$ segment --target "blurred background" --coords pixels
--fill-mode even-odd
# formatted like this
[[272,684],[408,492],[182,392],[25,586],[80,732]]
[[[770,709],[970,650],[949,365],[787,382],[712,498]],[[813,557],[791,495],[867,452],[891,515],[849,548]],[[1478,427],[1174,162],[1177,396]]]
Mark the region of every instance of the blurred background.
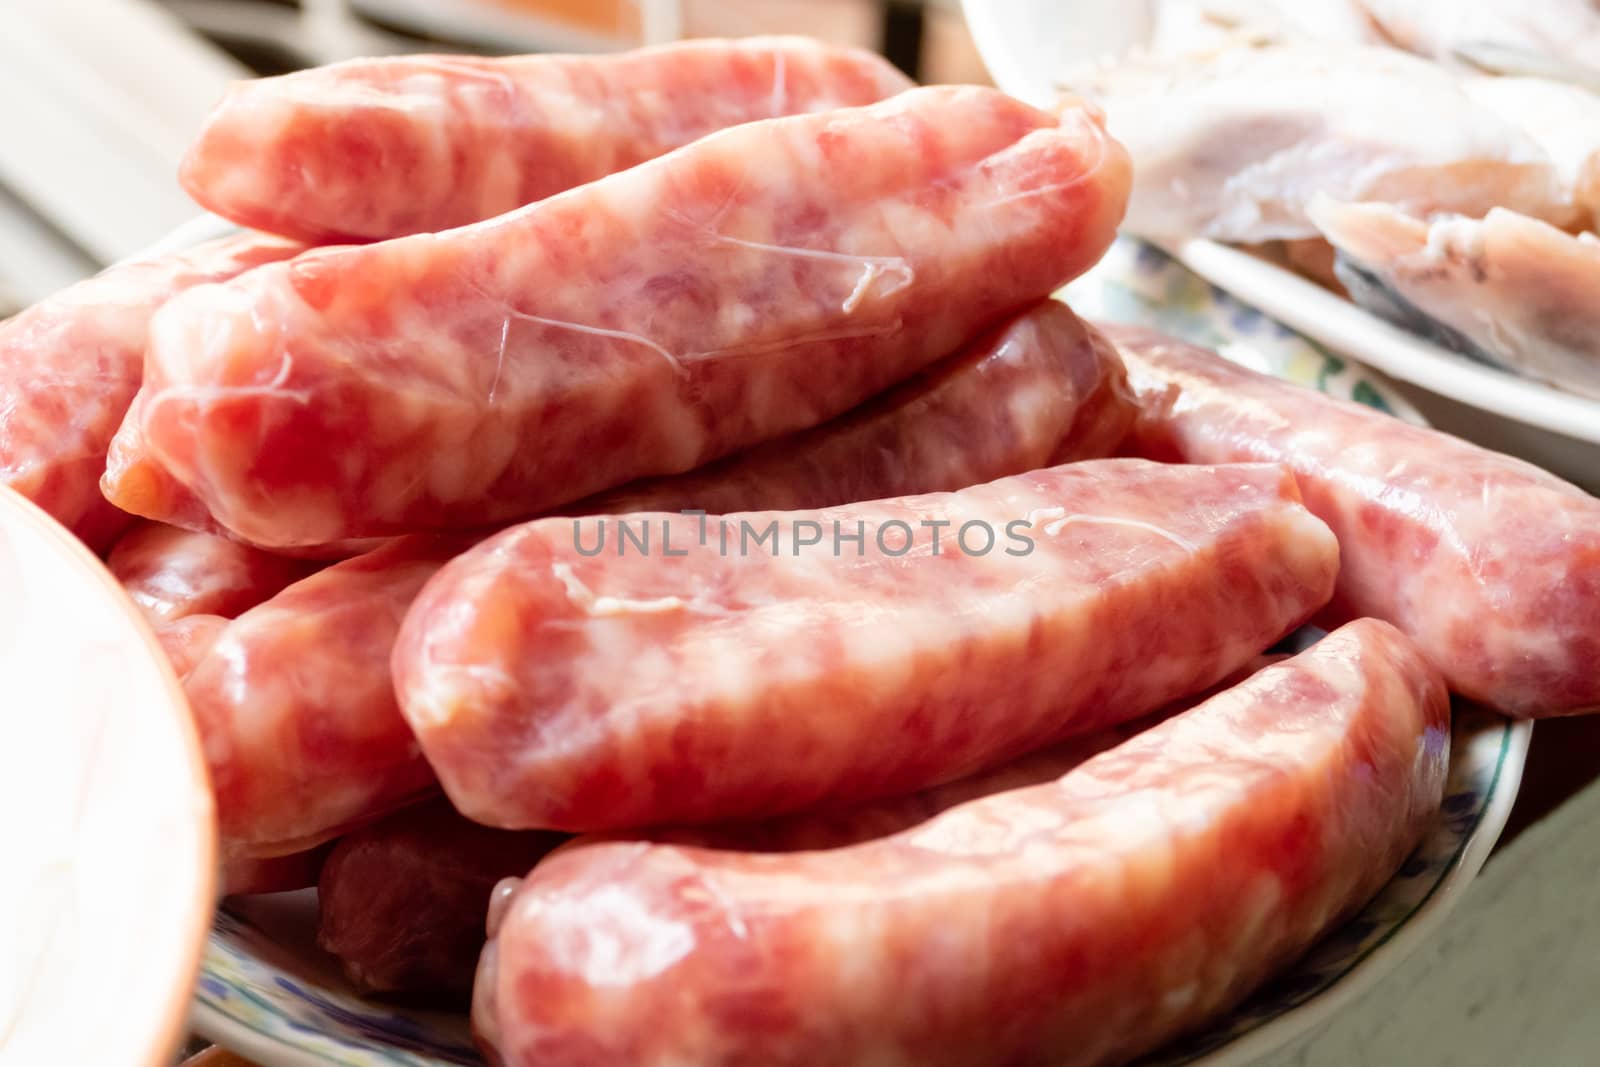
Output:
[[283,72],[358,56],[420,52],[514,53],[548,51],[608,51],[688,37],[799,33],[878,50],[913,76],[928,82],[987,82],[955,0],[6,0],[0,39],[0,233],[0,317],[145,246],[197,213],[174,180],[178,160],[205,113],[230,79]]

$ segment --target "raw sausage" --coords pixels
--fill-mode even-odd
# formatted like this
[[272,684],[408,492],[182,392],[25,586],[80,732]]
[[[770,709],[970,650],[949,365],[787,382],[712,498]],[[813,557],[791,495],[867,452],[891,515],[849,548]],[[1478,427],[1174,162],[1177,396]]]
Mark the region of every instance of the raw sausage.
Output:
[[393,237],[474,223],[645,161],[730,125],[778,116],[868,104],[910,88],[911,82],[878,55],[801,38],[767,37],[734,41],[698,40],[615,55],[541,55],[492,58],[430,55],[358,59],[273,78],[237,82],[210,116],[184,160],[180,181],[200,204],[242,224],[319,243]]
[[434,801],[395,813],[343,837],[334,845],[318,879],[318,945],[339,959],[346,978],[363,992],[452,1000],[465,1005],[483,943],[491,893],[501,879],[524,874],[536,861],[567,838],[557,833],[494,830],[465,820],[444,801]]
[[1453,690],[1517,716],[1570,715],[1600,706],[1600,500],[1528,463],[1240,367],[1206,351],[1138,327],[1105,327],[1121,349],[1142,406],[1130,447],[1151,458],[1199,463],[1267,460],[1291,464],[1308,507],[1333,528],[1343,559],[1331,619],[1371,616],[1386,619],[1407,633],[1443,674]]
[[1413,847],[1440,804],[1448,756],[1448,701],[1442,681],[1404,636],[1383,622],[1365,619],[1049,782],[973,800],[897,834],[850,847],[773,855],[637,841],[575,843],[538,865],[496,914],[479,972],[474,1023],[480,1038],[506,1066],[915,1064],[1090,1067],[1126,1061],[1220,1015],[1377,891]]
[[650,841],[760,852],[791,852],[843,847],[901,832],[955,806],[987,795],[1048,782],[1144,729],[1163,716],[1158,714],[1068,739],[996,767],[914,793],[882,799],[852,807],[799,812],[765,819],[651,832]]
[[[484,941],[491,893],[501,881],[519,879],[539,859],[567,837],[546,831],[496,831],[465,819],[439,799],[400,811],[340,838],[320,870],[318,945],[339,959],[346,978],[360,990],[381,995],[465,1000]],[[995,769],[911,795],[838,812],[811,812],[717,829],[693,829],[655,838],[774,852],[840,846],[903,830],[957,804],[996,792],[1049,781],[1160,720],[1156,716],[1071,739]],[[273,886],[232,891],[276,891],[280,884],[260,874],[281,860],[243,866],[237,876],[241,884]],[[305,863],[301,855],[284,858]]]
[[230,278],[256,265],[293,256],[301,246],[258,234],[247,234],[206,243],[181,253],[125,262],[68,288],[0,324],[0,483],[28,497],[98,551],[106,546],[132,521],[104,500],[98,487],[110,442],[140,384],[148,326],[153,312],[176,294],[199,284]]
[[1258,671],[1288,657],[1277,653],[1257,655],[1216,684],[1181,699],[1152,714],[1086,734],[1077,735],[994,768],[914,793],[845,808],[813,810],[759,820],[650,832],[650,841],[765,852],[802,851],[851,845],[908,829],[952,807],[992,794],[1054,780],[1089,759],[1245,680]]
[[226,532],[214,521],[203,503],[152,459],[138,430],[143,394],[137,394],[122,425],[110,443],[100,484],[107,498],[117,497],[124,506],[164,516],[163,523],[198,532],[227,536]]
[[308,849],[351,826],[401,806],[431,789],[434,781],[399,711],[384,666],[404,611],[425,581],[467,542],[422,536],[405,538],[307,577],[231,622],[184,681],[210,771],[225,856],[265,858]]
[[192,614],[172,621],[154,623],[154,633],[176,676],[181,680],[185,679],[194,666],[205,657],[229,623],[228,619],[218,615]]
[[[154,322],[137,427],[151,456],[199,496],[220,523],[255,544],[276,547],[441,528],[470,528],[531,515],[642,476],[682,472],[754,443],[825,421],[924,368],[1005,314],[1040,299],[1096,261],[1112,239],[1128,185],[1127,157],[1086,109],[1050,116],[986,88],[917,89],[871,107],[757,122],[723,131],[661,158],[480,225],[355,248],[322,251],[174,301]],[[108,483],[112,499],[131,510],[151,512]]]
[[[143,398],[136,396],[125,423],[111,442],[101,483],[108,495],[118,495],[123,502],[142,511],[167,516],[164,523],[203,534],[210,534],[245,544],[249,543],[223,527],[212,518],[205,506],[189,489],[153,460],[143,444],[137,411]],[[314,562],[347,559],[372,550],[387,542],[390,538],[365,538],[277,548],[271,554]]]
[[212,614],[230,618],[262,602],[315,569],[307,562],[274,555],[215,534],[192,531],[157,523],[142,522],[118,539],[107,559],[107,567],[151,621],[173,621],[193,614]]
[[1114,459],[1065,465],[964,490],[804,512],[750,512],[711,521],[659,513],[618,518],[545,519],[515,527],[466,552],[432,580],[409,611],[392,659],[401,707],[450,798],[465,815],[491,826],[587,830],[765,815],[905,793],[1001,763],[1056,740],[1141,715],[1218,680],[1304,621],[1332,592],[1338,553],[1329,531],[1305,510],[1287,470],[1273,465],[1191,468]]
[[[339,959],[346,978],[359,990],[383,995],[465,1002],[483,944],[492,891],[504,879],[520,878],[544,855],[569,837],[554,832],[495,830],[465,819],[440,799],[402,810],[338,839],[323,868],[319,882],[319,946]],[[1121,734],[1110,730],[1074,739],[989,772],[920,793],[838,813],[805,813],[727,830],[688,830],[672,838],[774,850],[831,847],[896,831],[978,795],[1048,780],[1114,744]]]
[[[151,459],[136,428],[140,398],[136,396],[126,423],[111,442],[101,483],[109,494],[119,494],[119,499],[144,511],[166,515],[166,521],[155,525],[168,525],[233,541],[243,546],[250,543],[223,527],[212,518],[205,506],[189,489]],[[352,558],[381,546],[391,538],[363,538],[277,548],[263,553],[315,563]]]
[[697,509],[713,514],[745,510],[802,510],[886,497],[953,490],[1066,461],[1107,456],[1122,442],[1135,411],[1115,348],[1061,303],[1045,301],[993,330],[901,386],[828,423],[735,455],[699,471],[634,484],[570,506],[572,514]]
[[[483,944],[492,891],[503,880],[520,878],[546,853],[569,837],[548,831],[497,831],[466,820],[440,799],[406,809],[344,836],[336,843],[319,879],[319,946],[339,958],[347,980],[367,993],[465,1000]],[[656,838],[775,852],[839,846],[899,831],[952,806],[991,793],[1050,780],[1151,724],[1148,719],[1072,739],[998,768],[921,792],[839,812],[811,812],[722,828],[686,830]]]
[[[909,490],[938,489],[959,478],[1022,469],[1045,456],[1067,458],[1109,449],[1131,419],[1131,406],[1115,352],[1061,304],[1047,304],[1033,310],[929,376],[925,383],[790,442],[788,448],[760,450],[709,470],[667,479],[593,506],[620,511],[648,496],[658,506],[691,506],[694,500],[732,508],[773,507],[803,499],[847,500],[884,494],[893,486]],[[394,622],[383,612],[403,609],[420,585],[419,573],[408,564],[348,567],[327,579],[329,586],[308,606],[304,589],[277,602],[277,611],[253,614],[249,635],[239,639],[240,656],[207,668],[212,684],[191,686],[190,698],[203,706],[202,727],[233,732],[242,723],[278,722],[283,730],[305,730],[294,721],[321,722],[321,730],[340,731],[344,715],[369,722],[357,728],[364,740],[345,769],[323,768],[340,794],[356,788],[370,765],[396,767],[422,764],[410,732],[386,695]],[[296,764],[269,749],[241,758],[262,804],[279,792],[285,799],[299,795]],[[285,661],[294,663],[295,686],[286,699],[270,700],[229,679],[283,674]],[[353,648],[318,628],[350,625],[351,611],[366,616],[370,608],[377,615],[357,627],[367,636]],[[941,439],[958,426],[971,428],[964,439]],[[302,647],[337,650],[333,655],[295,651]],[[347,808],[330,826],[360,813]],[[388,803],[388,791],[377,792],[378,803]],[[383,715],[391,720],[386,728],[375,725]]]

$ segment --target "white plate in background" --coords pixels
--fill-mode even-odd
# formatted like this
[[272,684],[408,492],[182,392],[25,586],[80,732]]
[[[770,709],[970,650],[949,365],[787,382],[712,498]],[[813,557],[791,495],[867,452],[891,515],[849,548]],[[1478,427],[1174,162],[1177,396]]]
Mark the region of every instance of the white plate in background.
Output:
[[[1404,391],[1437,426],[1541,464],[1600,493],[1600,403],[1504,372],[1442,348],[1387,323],[1300,276],[1240,250],[1208,240],[1190,240],[1167,249],[1197,274],[1318,342],[1418,388]],[[1151,23],[1149,0],[963,0],[963,8],[975,41],[998,87],[1041,108],[1055,103],[1057,79],[1075,64],[1113,57],[1149,39]]]

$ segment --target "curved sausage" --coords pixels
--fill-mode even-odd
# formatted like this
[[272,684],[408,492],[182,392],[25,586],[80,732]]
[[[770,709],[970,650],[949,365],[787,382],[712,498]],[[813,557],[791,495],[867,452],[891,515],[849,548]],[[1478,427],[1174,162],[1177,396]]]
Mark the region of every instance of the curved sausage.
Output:
[[223,616],[206,614],[191,614],[175,620],[158,622],[154,625],[154,632],[176,675],[182,681],[208,653],[230,621]]
[[[985,771],[913,793],[845,808],[804,811],[765,819],[650,832],[650,841],[765,852],[786,852],[843,847],[896,833],[921,823],[950,808],[989,795],[1052,781],[1092,758],[1223,691],[1288,656],[1276,653],[1257,655],[1216,684],[1180,699],[1150,715],[1085,734],[1080,734]],[[593,838],[574,839],[581,844]]]
[[118,540],[107,558],[107,567],[152,622],[173,621],[193,614],[212,614],[230,618],[268,599],[288,585],[312,572],[313,566],[303,561],[277,556],[217,535],[147,522],[136,525]]
[[[401,707],[450,798],[465,815],[491,826],[588,830],[757,816],[908,792],[1000,763],[1069,735],[1139,716],[1222,678],[1306,619],[1331,594],[1338,558],[1332,536],[1303,507],[1287,470],[1272,465],[1194,468],[1105,459],[1067,465],[963,490],[806,512],[747,512],[704,524],[682,515],[540,520],[513,528],[466,552],[429,583],[407,615],[392,661]],[[625,525],[653,540],[653,551],[623,539]],[[612,547],[592,551],[609,526]]]
[[[769,507],[807,497],[842,499],[895,485],[929,490],[993,464],[1021,465],[1044,451],[1058,457],[1105,449],[1131,415],[1121,370],[1109,348],[1063,306],[1050,304],[1026,313],[990,343],[980,343],[925,385],[806,435],[802,446],[761,450],[747,461],[737,457],[715,470],[661,480],[648,490],[658,502],[702,500],[744,508]],[[404,551],[341,567],[308,588],[293,587],[235,631],[228,645],[234,657],[208,666],[191,687],[190,698],[202,707],[201,729],[218,731],[217,750],[234,749],[255,801],[220,799],[225,835],[258,838],[270,847],[274,832],[247,831],[236,824],[238,804],[282,805],[301,815],[316,808],[301,796],[309,788],[298,760],[276,750],[274,733],[225,738],[268,722],[283,732],[355,733],[362,743],[323,751],[317,787],[346,801],[299,830],[317,837],[369,814],[361,805],[363,783],[374,767],[426,771],[410,731],[389,694],[389,664],[399,616],[427,576]],[[364,794],[379,812],[394,801],[387,788]],[[942,434],[965,419],[975,429],[963,438],[945,439]],[[244,683],[257,676],[274,680],[259,694]],[[285,688],[286,664],[292,664],[293,688]],[[624,508],[624,500],[595,505]]]
[[184,161],[180,176],[185,189],[205,207],[242,224],[322,243],[388,238],[474,223],[643,162],[725,127],[778,116],[868,104],[910,88],[911,81],[877,55],[790,36],[727,40],[697,40],[614,55],[541,55],[492,58],[430,55],[358,59],[272,78],[237,82],[209,117]]
[[481,1039],[505,1065],[794,1065],[876,1063],[1085,1067],[1121,1063],[1221,1014],[1380,889],[1414,845],[1440,803],[1448,758],[1448,701],[1442,682],[1405,637],[1383,622],[1363,620],[1047,783],[975,799],[897,834],[848,847],[772,855],[641,841],[575,843],[537,866],[501,908],[480,965],[474,1022]]
[[209,242],[180,253],[130,261],[109,268],[0,323],[0,483],[32,500],[96,550],[104,549],[132,520],[105,501],[98,487],[109,445],[140,385],[148,328],[153,313],[175,295],[200,284],[229,278],[260,264],[288,258],[302,249],[298,244],[258,234],[246,234]]
[[802,510],[886,497],[954,490],[1061,462],[1107,456],[1119,445],[1132,422],[1134,407],[1115,348],[1062,304],[1047,300],[1003,323],[924,372],[857,409],[817,427],[736,454],[700,470],[628,486],[562,509],[574,514],[699,509],[712,514],[746,510]]
[[406,804],[432,788],[433,779],[397,707],[385,665],[404,611],[425,581],[466,542],[422,536],[400,540],[307,577],[229,623],[184,682],[209,767],[224,853],[230,857],[268,858],[308,849],[354,825]]
[[432,529],[467,529],[536,514],[639,477],[682,472],[749,445],[823,422],[921,370],[1005,314],[1040,299],[1096,261],[1112,239],[1128,185],[1127,157],[1085,108],[1050,116],[986,88],[917,89],[870,107],[756,122],[718,132],[679,151],[482,224],[355,248],[327,249],[173,302],[154,323],[138,420],[144,447],[229,529],[256,545],[279,547]]
[[1142,407],[1130,446],[1150,458],[1200,463],[1268,460],[1291,465],[1309,508],[1331,526],[1340,543],[1342,562],[1331,618],[1374,616],[1392,622],[1414,639],[1455,691],[1517,716],[1561,716],[1600,708],[1600,500],[1528,463],[1240,367],[1206,351],[1141,328],[1105,327],[1122,351]]
[[[158,464],[144,446],[139,427],[141,417],[138,412],[144,397],[143,393],[136,395],[123,425],[110,444],[100,485],[106,494],[115,496],[129,513],[166,515],[161,525],[168,525],[233,541],[241,545],[250,544],[215,521],[204,504],[191,490]],[[381,546],[390,538],[368,538],[275,548],[270,554],[317,563],[351,558]]]
[[[319,946],[338,958],[348,981],[365,992],[404,997],[465,1001],[482,948],[492,892],[504,880],[516,881],[552,848],[571,838],[554,832],[493,830],[463,818],[443,799],[405,809],[338,839],[319,879]],[[655,839],[782,852],[840,846],[903,830],[953,806],[981,796],[1051,780],[1152,724],[1152,718],[1068,740],[995,769],[921,792],[837,812],[809,812],[752,823],[709,829],[688,829]]]

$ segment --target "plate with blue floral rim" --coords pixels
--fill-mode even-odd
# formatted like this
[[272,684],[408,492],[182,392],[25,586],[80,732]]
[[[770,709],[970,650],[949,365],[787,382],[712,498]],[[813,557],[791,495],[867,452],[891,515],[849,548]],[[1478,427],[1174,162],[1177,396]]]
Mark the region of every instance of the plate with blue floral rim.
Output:
[[[1451,760],[1442,810],[1423,842],[1376,899],[1218,1024],[1141,1060],[1141,1067],[1230,1067],[1254,1062],[1322,1022],[1413,950],[1453,907],[1481,866],[1505,823],[1520,783],[1531,727],[1458,703],[1453,723]],[[337,1064],[346,1067],[423,1067],[483,1063],[473,1047],[466,1018],[363,999],[343,982],[334,963],[314,947],[315,899],[307,892],[223,904],[211,932],[191,1018],[200,1033],[269,1067]],[[1153,246],[1122,237],[1098,267],[1059,294],[1087,318],[1145,324],[1218,351],[1239,362],[1418,423],[1423,420],[1383,379],[1358,364],[1343,360],[1205,282]]]

